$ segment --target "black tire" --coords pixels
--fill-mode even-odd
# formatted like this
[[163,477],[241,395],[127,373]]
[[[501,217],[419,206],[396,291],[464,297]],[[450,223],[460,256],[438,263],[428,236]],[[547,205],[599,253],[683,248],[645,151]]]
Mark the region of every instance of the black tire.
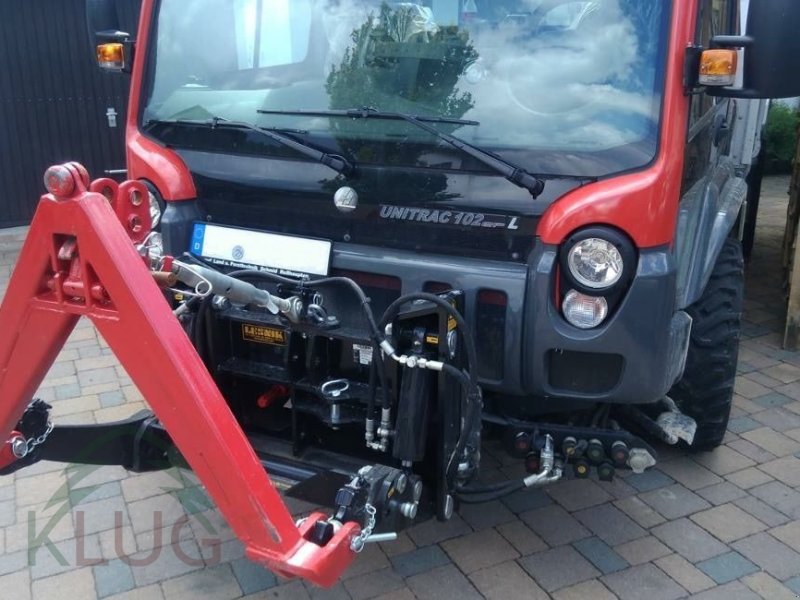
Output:
[[740,242],[733,238],[727,238],[714,267],[709,281],[700,299],[686,310],[693,320],[688,353],[683,378],[670,390],[670,397],[674,399],[682,411],[696,420],[697,429],[691,449],[696,451],[713,449],[720,445],[725,434],[731,409],[739,346],[743,300],[744,278],[742,248]]

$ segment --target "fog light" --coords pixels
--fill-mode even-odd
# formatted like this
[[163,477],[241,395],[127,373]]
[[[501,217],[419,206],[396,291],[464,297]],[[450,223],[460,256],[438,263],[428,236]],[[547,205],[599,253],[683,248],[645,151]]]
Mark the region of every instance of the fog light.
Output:
[[562,304],[562,308],[564,316],[568,322],[576,327],[583,329],[589,329],[598,326],[606,317],[608,313],[608,305],[606,299],[602,297],[596,297],[583,294],[571,289],[566,295]]

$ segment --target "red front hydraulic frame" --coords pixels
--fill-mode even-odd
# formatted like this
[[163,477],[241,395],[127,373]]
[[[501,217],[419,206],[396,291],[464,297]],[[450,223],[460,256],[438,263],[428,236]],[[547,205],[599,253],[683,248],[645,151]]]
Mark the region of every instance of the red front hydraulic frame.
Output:
[[300,577],[322,586],[331,586],[352,561],[351,539],[360,532],[357,523],[345,523],[323,547],[305,539],[316,522],[327,518],[319,512],[312,515],[298,528],[220,392],[173,313],[135,246],[149,231],[148,193],[141,183],[129,181],[119,185],[107,179],[92,183],[82,166],[72,163],[49,169],[45,180],[52,193],[42,196],[0,310],[0,440],[7,440],[80,317],[87,316],[110,346],[220,510],[245,547],[248,557],[283,575]]

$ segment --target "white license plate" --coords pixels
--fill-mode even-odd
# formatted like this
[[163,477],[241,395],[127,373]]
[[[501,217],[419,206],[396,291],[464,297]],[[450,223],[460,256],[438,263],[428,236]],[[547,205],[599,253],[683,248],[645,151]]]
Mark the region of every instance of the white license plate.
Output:
[[290,277],[308,278],[310,276],[326,276],[329,271],[332,243],[327,240],[305,238],[195,222],[190,248],[190,252],[212,264],[239,269],[256,269]]

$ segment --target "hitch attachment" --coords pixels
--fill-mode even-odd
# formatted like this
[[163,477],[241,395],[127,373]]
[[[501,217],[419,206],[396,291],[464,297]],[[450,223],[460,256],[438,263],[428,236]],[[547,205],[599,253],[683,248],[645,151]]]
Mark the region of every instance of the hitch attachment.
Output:
[[[406,527],[416,517],[423,488],[422,483],[417,476],[383,465],[364,466],[351,481],[340,489],[336,496],[337,507],[334,518],[337,522],[359,521],[363,523],[361,532],[351,540],[351,549],[355,552],[361,552],[367,542],[396,540],[396,531]],[[377,525],[376,514],[381,514],[381,527],[395,529],[387,534],[379,534],[381,539],[374,539],[374,531]]]
[[39,460],[39,451],[42,445],[49,437],[54,427],[49,418],[50,405],[41,400],[36,399],[29,404],[6,442],[0,450],[0,475],[9,474]]
[[320,512],[312,515],[298,528],[226,402],[163,295],[149,269],[149,255],[136,249],[144,246],[151,230],[146,187],[136,180],[119,184],[105,178],[91,183],[85,168],[75,162],[49,168],[44,178],[48,193],[42,196],[0,309],[0,440],[7,440],[1,451],[9,469],[13,467],[25,439],[25,450],[35,452],[42,433],[34,437],[12,430],[25,415],[28,404],[81,316],[89,318],[120,360],[191,468],[198,476],[226,520],[245,546],[248,557],[287,577],[298,576],[324,587],[333,585],[355,557],[350,542],[362,530],[357,522],[345,521],[323,546],[312,541],[311,530],[328,517]]

